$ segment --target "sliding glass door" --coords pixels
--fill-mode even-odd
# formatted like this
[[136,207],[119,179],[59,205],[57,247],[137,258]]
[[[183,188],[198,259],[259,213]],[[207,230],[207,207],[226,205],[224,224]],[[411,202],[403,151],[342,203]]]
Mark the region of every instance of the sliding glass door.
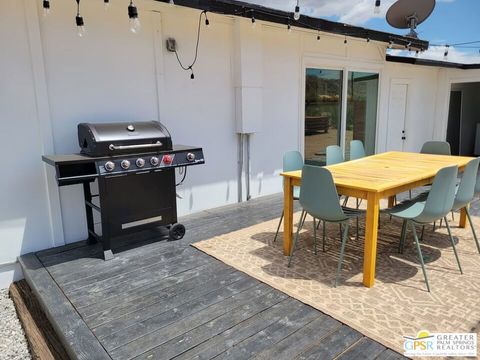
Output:
[[339,144],[341,137],[341,123],[343,71],[337,70],[306,69],[305,115],[305,159],[306,163],[321,165],[325,164],[325,148],[329,145]]
[[[305,83],[305,117],[304,121],[305,137],[304,145],[305,153],[305,162],[310,164],[325,165],[325,148],[330,145],[340,145],[344,150],[346,159],[349,159],[351,140],[361,140],[364,144],[367,154],[373,154],[375,150],[375,142],[379,75],[376,73],[307,68]],[[348,85],[345,92],[343,88],[344,84]],[[342,100],[345,95],[346,101]]]
[[350,140],[361,140],[364,144],[367,155],[374,154],[375,150],[376,121],[377,115],[378,85],[379,75],[375,73],[361,72],[348,72],[348,78],[346,131],[345,146],[345,157],[349,160],[350,152]]

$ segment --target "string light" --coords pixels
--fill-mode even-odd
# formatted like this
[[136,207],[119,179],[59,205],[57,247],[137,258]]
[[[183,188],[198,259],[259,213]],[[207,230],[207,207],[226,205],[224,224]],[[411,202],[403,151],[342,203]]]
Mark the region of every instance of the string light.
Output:
[[80,14],[80,0],[76,0],[77,4],[77,11],[76,18],[77,32],[79,37],[83,37],[85,35],[86,31],[85,29],[83,17]]
[[379,14],[380,12],[381,0],[377,0],[375,1],[374,14]]
[[419,55],[419,51],[417,49],[415,52],[415,56],[417,59]]
[[252,28],[255,28],[256,26],[256,22],[253,12],[252,13],[251,21],[252,25]]
[[287,29],[290,34],[292,32],[290,20],[289,20],[287,25]]
[[133,0],[130,0],[130,3],[128,7],[128,14],[130,21],[130,29],[132,33],[136,33],[140,30],[141,26],[141,24],[138,17],[138,12],[137,8],[133,2]]
[[393,45],[393,41],[391,39],[389,42],[388,48],[391,49],[392,49]]
[[108,10],[110,4],[109,0],[104,0],[104,6],[105,10]]
[[297,3],[294,10],[294,20],[298,21],[300,18],[300,13],[299,0],[297,0]]
[[318,32],[317,37],[317,41],[320,41],[321,40],[320,33],[321,32]]
[[198,51],[199,47],[200,39],[201,24],[202,16],[206,16],[204,17],[207,18],[207,13],[205,10],[200,13],[198,23],[197,33],[197,37],[195,49],[195,53],[194,58],[191,64],[187,66],[182,63],[176,49],[174,51],[175,54],[178,62],[181,68],[186,71],[190,71],[191,72],[190,77],[190,79],[194,80],[195,78],[193,67],[195,64],[197,60],[198,56]]
[[174,5],[174,0],[169,0],[169,4],[170,6],[174,6],[175,4]]
[[49,0],[43,0],[43,12],[44,16],[47,16],[50,12],[50,4]]
[[445,48],[444,56],[444,60],[447,60],[449,52],[449,49],[450,45],[446,45]]
[[370,42],[370,38],[368,37],[367,36],[366,42],[369,43]]
[[345,46],[348,42],[347,37],[345,34],[344,42]]
[[210,24],[208,17],[207,18],[207,14],[205,11],[205,26],[208,28]]

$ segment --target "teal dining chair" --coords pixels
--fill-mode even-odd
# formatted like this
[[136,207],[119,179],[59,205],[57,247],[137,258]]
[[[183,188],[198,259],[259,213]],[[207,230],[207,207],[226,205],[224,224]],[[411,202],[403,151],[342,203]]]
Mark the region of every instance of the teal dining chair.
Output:
[[336,164],[344,162],[344,159],[343,152],[340,146],[336,145],[331,145],[326,147],[326,164],[327,166]]
[[366,154],[364,146],[362,141],[358,140],[352,140],[350,143],[350,160],[354,160],[362,158],[366,156]]
[[[399,249],[403,252],[405,241],[407,228],[410,223],[411,226],[418,254],[427,289],[430,293],[430,290],[423,257],[419,241],[416,230],[415,224],[424,225],[442,219],[446,219],[447,214],[450,212],[454,204],[456,185],[458,170],[458,166],[451,166],[440,169],[435,177],[428,195],[424,201],[408,200],[384,211],[395,217],[403,220]],[[448,234],[457,262],[460,272],[463,273],[449,225],[447,224]]]
[[447,155],[451,155],[451,148],[449,143],[445,141],[428,141],[423,144],[423,145],[419,153],[426,154]]
[[[343,234],[335,281],[335,287],[336,287],[341,270],[348,234],[350,220],[363,214],[364,211],[350,208],[342,207],[338,200],[338,195],[332,175],[327,168],[305,165],[302,170],[301,188],[299,201],[304,211],[313,217],[314,249],[315,255],[317,252],[316,219],[326,222],[343,224]],[[288,263],[288,267],[290,267],[303,223],[297,229]],[[325,251],[325,231],[322,241],[323,251]]]
[[471,228],[474,239],[476,244],[477,250],[480,254],[480,246],[474,227],[471,217],[469,209],[469,205],[473,200],[475,196],[475,188],[477,184],[477,178],[478,170],[480,162],[480,158],[477,158],[470,161],[465,167],[463,175],[459,185],[458,186],[453,206],[451,210],[456,211],[464,208]]
[[[284,154],[283,159],[283,172],[287,172],[292,171],[301,170],[304,164],[304,161],[302,155],[299,151],[289,151]],[[276,242],[279,232],[284,216],[284,212],[283,209],[277,228],[275,236],[273,242]],[[293,196],[294,200],[298,200],[300,195],[300,187],[295,186],[293,190]],[[306,212],[302,211],[300,219],[300,223],[305,222]]]

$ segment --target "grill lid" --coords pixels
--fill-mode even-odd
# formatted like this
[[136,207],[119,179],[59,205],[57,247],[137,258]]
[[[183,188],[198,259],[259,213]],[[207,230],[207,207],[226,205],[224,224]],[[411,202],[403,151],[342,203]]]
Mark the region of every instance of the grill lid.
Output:
[[81,149],[81,153],[92,156],[118,155],[123,154],[140,153],[162,151],[167,151],[172,149],[172,143],[170,134],[166,128],[160,122],[154,121],[148,122],[134,122],[126,123],[122,122],[112,123],[80,123],[78,126],[78,138]]

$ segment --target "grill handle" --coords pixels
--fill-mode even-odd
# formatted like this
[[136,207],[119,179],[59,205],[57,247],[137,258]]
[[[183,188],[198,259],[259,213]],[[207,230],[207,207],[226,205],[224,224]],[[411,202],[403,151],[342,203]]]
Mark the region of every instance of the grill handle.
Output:
[[109,145],[109,149],[113,151],[116,150],[122,150],[135,149],[154,148],[163,146],[163,144],[159,141],[155,142],[157,143],[151,144],[146,144],[126,145],[118,145],[111,144]]

